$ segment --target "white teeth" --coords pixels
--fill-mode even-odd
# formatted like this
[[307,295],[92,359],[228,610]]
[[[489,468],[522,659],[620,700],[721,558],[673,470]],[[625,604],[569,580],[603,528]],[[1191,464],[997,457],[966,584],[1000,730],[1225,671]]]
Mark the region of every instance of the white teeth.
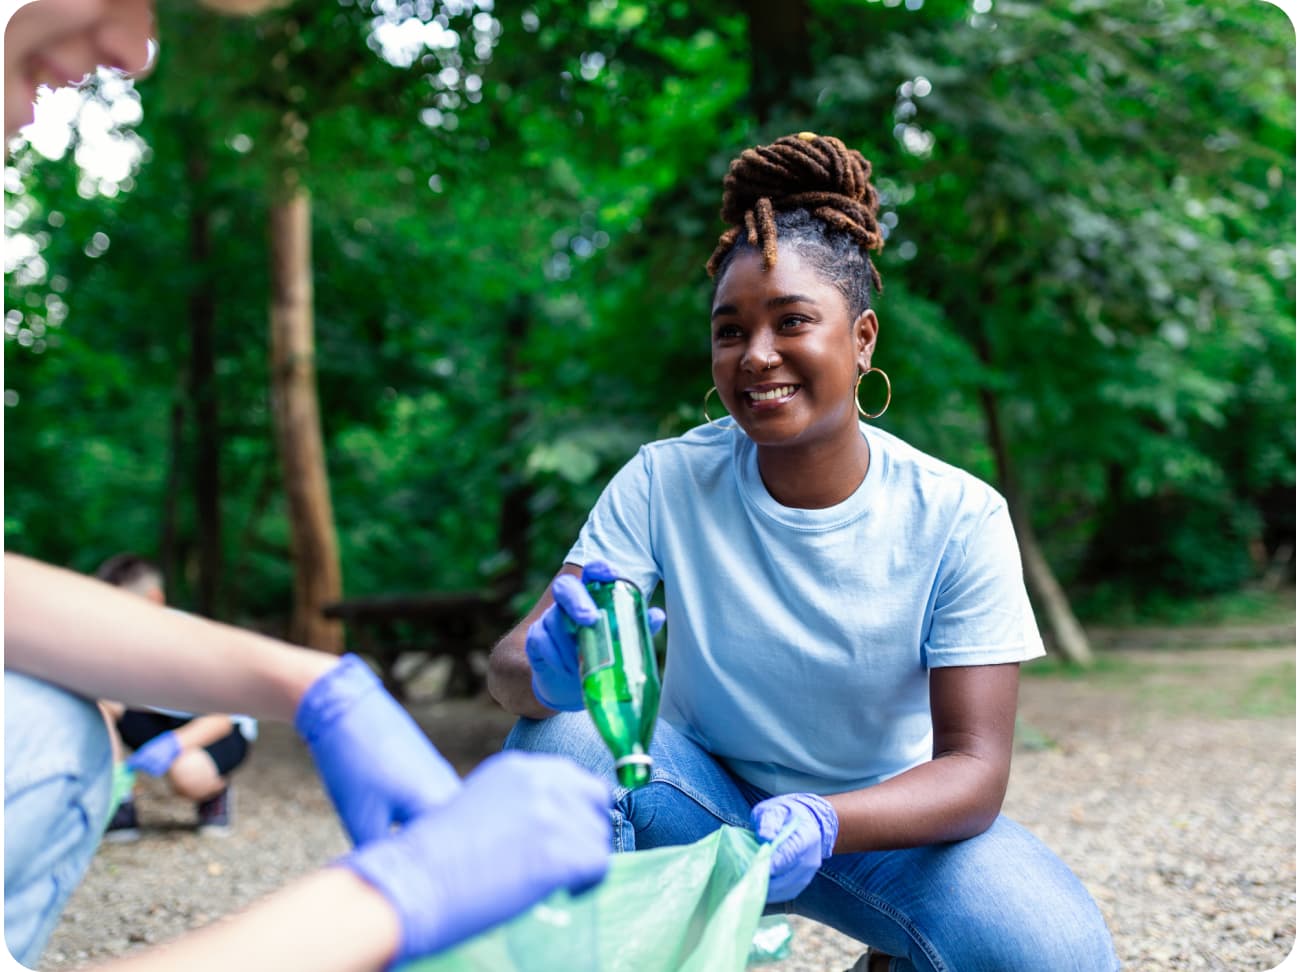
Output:
[[761,392],[750,392],[749,397],[754,401],[767,401],[788,396],[794,393],[796,386],[782,386],[777,388]]

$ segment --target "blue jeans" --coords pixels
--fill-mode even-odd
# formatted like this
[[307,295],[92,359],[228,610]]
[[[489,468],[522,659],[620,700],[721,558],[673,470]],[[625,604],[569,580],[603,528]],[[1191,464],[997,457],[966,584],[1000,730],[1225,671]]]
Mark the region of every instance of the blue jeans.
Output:
[[104,832],[110,799],[113,759],[105,722],[95,703],[39,680],[11,671],[4,672],[4,909],[5,941],[12,955],[23,964],[34,968],[70,894],[80,882]]
[[[900,850],[839,854],[827,860],[807,888],[794,901],[768,908],[814,919],[894,957],[893,972],[1113,972],[1120,967],[1105,921],[1087,891],[1066,865],[1033,835],[1003,815],[986,832],[968,840]],[[651,783],[634,791],[615,785],[613,815],[615,852],[694,842],[724,823],[748,829],[751,806],[769,796],[729,773],[716,759],[661,720],[650,751],[655,760]],[[505,742],[506,748],[560,753],[610,780],[614,761],[585,713],[577,711],[541,721],[520,719]]]

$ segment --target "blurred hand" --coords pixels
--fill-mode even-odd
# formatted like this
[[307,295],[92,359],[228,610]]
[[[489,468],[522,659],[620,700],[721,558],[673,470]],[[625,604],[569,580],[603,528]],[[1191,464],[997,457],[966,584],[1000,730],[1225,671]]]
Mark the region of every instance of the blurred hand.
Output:
[[828,802],[816,794],[796,793],[769,798],[755,805],[751,811],[751,821],[759,838],[766,842],[782,838],[773,845],[767,902],[783,902],[792,900],[807,887],[825,859],[831,855],[838,833],[838,817]]
[[348,654],[312,684],[301,699],[294,725],[307,743],[327,791],[354,844],[388,836],[392,825],[403,823],[450,800],[460,790],[460,778],[404,708],[387,691],[369,667],[357,656]]
[[[599,618],[599,611],[585,586],[590,581],[614,581],[619,575],[605,561],[593,560],[583,567],[581,579],[568,574],[558,577],[551,586],[554,603],[528,628],[524,647],[532,670],[532,689],[537,700],[550,708],[563,711],[581,711],[583,703],[575,627],[594,625]],[[664,611],[651,607],[647,615],[652,636],[664,625]]]
[[126,765],[129,769],[157,777],[163,777],[181,754],[181,744],[174,731],[167,731],[153,738],[133,753],[126,761]]
[[403,940],[394,962],[438,952],[510,918],[562,888],[576,894],[598,883],[607,870],[611,848],[610,794],[605,784],[564,757],[508,751],[488,759],[465,779],[462,791],[446,805],[412,820],[398,833],[355,850],[340,861],[384,894],[400,916]]

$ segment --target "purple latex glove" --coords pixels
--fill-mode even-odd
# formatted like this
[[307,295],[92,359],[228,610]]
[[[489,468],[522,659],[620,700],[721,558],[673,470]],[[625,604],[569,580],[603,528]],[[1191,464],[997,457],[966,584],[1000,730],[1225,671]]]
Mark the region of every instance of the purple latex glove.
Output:
[[181,744],[174,731],[168,731],[154,737],[137,750],[127,759],[126,764],[129,769],[157,777],[163,777],[181,754]]
[[[594,625],[600,613],[584,585],[591,581],[612,581],[619,576],[608,563],[594,559],[583,567],[581,579],[568,574],[558,577],[550,588],[555,602],[528,628],[524,647],[532,670],[532,690],[538,701],[550,708],[562,711],[577,711],[583,709],[583,701],[575,630],[577,625]],[[652,636],[662,628],[665,620],[664,612],[658,608],[649,608],[647,618]]]
[[772,841],[789,829],[773,846],[767,902],[783,902],[792,900],[807,887],[825,859],[831,856],[838,833],[838,817],[829,803],[820,796],[810,793],[797,793],[773,797],[756,804],[751,811],[751,821],[759,838],[764,841]]
[[353,842],[359,844],[388,835],[393,823],[403,823],[450,800],[460,789],[459,776],[402,706],[386,690],[379,679],[360,658],[349,653],[316,680],[303,695],[295,717],[295,727],[307,743],[327,791]]
[[403,939],[394,963],[440,951],[516,915],[561,888],[578,893],[598,883],[608,869],[612,837],[610,792],[605,784],[564,757],[508,751],[489,758],[465,779],[461,792],[446,805],[410,821],[400,832],[353,851],[339,861],[383,893],[399,914]]

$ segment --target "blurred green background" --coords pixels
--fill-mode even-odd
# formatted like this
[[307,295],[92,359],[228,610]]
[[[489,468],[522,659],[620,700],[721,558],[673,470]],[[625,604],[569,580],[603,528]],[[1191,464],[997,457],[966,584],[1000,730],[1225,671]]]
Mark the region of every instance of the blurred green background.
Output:
[[303,0],[249,20],[218,17],[190,4],[163,2],[157,70],[134,85],[114,78],[48,99],[41,112],[67,119],[15,149],[6,170],[5,546],[86,572],[120,549],[159,557],[176,603],[237,622],[282,627],[294,601],[286,479],[277,458],[268,385],[268,206],[296,185],[311,191],[317,388],[345,596],[501,588],[519,611],[542,591],[606,480],[645,441],[691,428],[710,382],[705,261],[717,239],[721,176],[741,149],[799,129],[837,135],[872,160],[886,228],[877,363],[893,378],[893,404],[880,425],[1007,490],[1081,619],[1114,623],[1291,581],[1295,528],[1295,32],[1283,11],[1260,0],[973,0],[674,0],[654,3],[487,0]]

